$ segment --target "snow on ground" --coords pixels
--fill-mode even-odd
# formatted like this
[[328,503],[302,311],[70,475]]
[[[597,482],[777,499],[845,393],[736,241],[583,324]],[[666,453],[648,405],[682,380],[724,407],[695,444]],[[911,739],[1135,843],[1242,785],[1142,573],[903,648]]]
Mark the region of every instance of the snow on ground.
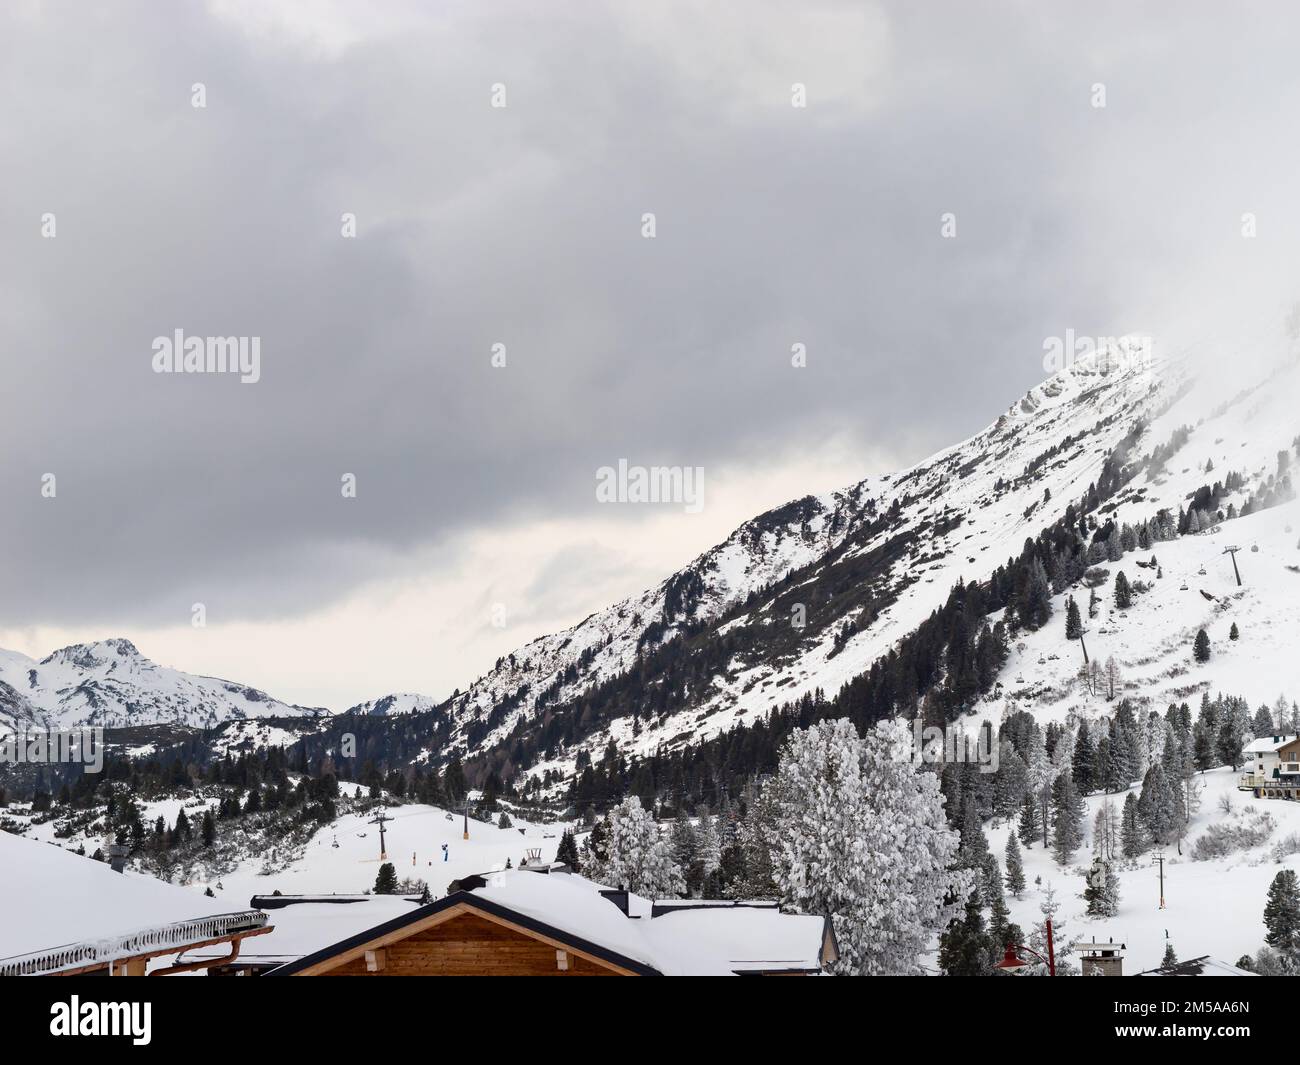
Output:
[[[554,860],[564,825],[538,825],[512,818],[515,827],[505,829],[469,818],[470,840],[463,840],[463,815],[432,807],[415,804],[389,807],[385,832],[388,860],[394,865],[399,879],[416,878],[426,881],[434,898],[443,896],[451,880],[504,868],[508,859],[517,868],[527,849],[540,849],[543,860]],[[379,865],[379,834],[370,813],[345,815],[315,832],[301,856],[291,859],[284,869],[264,876],[268,855],[259,853],[244,860],[237,869],[187,886],[200,893],[208,886],[231,908],[245,908],[253,895],[280,891],[285,894],[360,894],[373,888]],[[196,823],[205,808],[215,808],[216,799],[160,800],[141,804],[142,818],[147,826],[161,815],[170,826],[183,806],[192,823]],[[104,842],[97,837],[74,836],[58,840],[55,821],[31,827],[29,837],[73,849],[82,844],[90,854]],[[219,821],[218,832],[238,833],[238,825]],[[447,843],[446,860],[441,848]]]
[[[517,868],[527,848],[539,848],[544,860],[554,860],[563,826],[541,826],[515,821],[516,827],[506,829],[469,819],[470,840],[462,839],[463,816],[423,804],[390,808],[385,830],[388,859],[394,865],[399,879],[418,878],[427,882],[433,899],[443,896],[451,880],[503,868],[508,860]],[[360,893],[372,889],[380,866],[378,830],[368,814],[347,814],[318,831],[306,847],[304,854],[281,872],[262,876],[262,858],[251,858],[236,871],[214,879],[211,884],[219,897],[235,898],[245,905],[252,895],[280,891],[285,894]],[[447,844],[446,860],[441,845]]]
[[108,865],[35,840],[0,831],[0,914],[0,958],[152,928],[205,916],[247,909],[247,901],[231,902],[206,898],[200,891],[181,888],[144,875],[114,872]]
[[[1119,562],[1102,564],[1111,572],[1108,582],[1096,589],[1101,602],[1097,619],[1087,619],[1088,588],[1082,585],[1053,599],[1054,616],[1040,631],[1019,634],[1002,675],[1002,685],[970,720],[1000,722],[1006,699],[1040,721],[1063,720],[1071,710],[1088,717],[1111,712],[1114,703],[1088,693],[1077,672],[1083,663],[1080,647],[1064,638],[1066,594],[1073,594],[1084,617],[1088,653],[1095,662],[1115,658],[1124,684],[1119,694],[1141,707],[1163,712],[1170,703],[1189,702],[1195,714],[1202,692],[1246,697],[1253,708],[1300,697],[1295,651],[1300,644],[1300,572],[1290,567],[1300,567],[1300,500],[1223,523],[1214,534],[1204,533],[1154,545],[1152,551],[1131,553]],[[1113,579],[1122,569],[1131,583],[1139,579],[1152,586],[1124,612],[1113,607]],[[1204,626],[1213,646],[1209,663],[1194,662],[1191,646],[1198,630]],[[1237,557],[1244,584],[1238,589],[1231,559],[1222,552],[1230,544],[1242,548]],[[1135,564],[1156,555],[1163,577]],[[1234,642],[1228,636],[1234,622],[1241,636]]]
[[[1043,921],[1039,907],[1044,893],[1034,879],[1053,886],[1061,906],[1057,919],[1065,922],[1067,938],[1115,940],[1128,945],[1123,969],[1128,976],[1161,964],[1167,934],[1179,958],[1212,955],[1233,963],[1244,954],[1252,955],[1264,945],[1262,915],[1269,883],[1281,868],[1300,869],[1300,854],[1275,862],[1270,855],[1274,844],[1300,830],[1300,804],[1278,800],[1256,800],[1250,792],[1236,790],[1240,773],[1224,767],[1197,776],[1203,787],[1199,808],[1180,857],[1175,846],[1151,850],[1129,868],[1117,867],[1121,894],[1119,913],[1115,918],[1088,918],[1082,894],[1086,885],[1084,875],[1092,860],[1092,819],[1107,796],[1088,797],[1086,818],[1087,840],[1069,869],[1061,869],[1039,843],[1021,850],[1028,888],[1020,900],[1007,896],[1012,918],[1028,936],[1032,925]],[[1226,794],[1237,812],[1250,805],[1273,816],[1278,824],[1265,844],[1222,860],[1205,862],[1192,861],[1190,848],[1209,824],[1224,819],[1218,802]],[[1002,864],[1008,832],[1015,827],[1004,824],[989,829],[990,848]],[[1159,910],[1159,878],[1153,855],[1165,854],[1165,910]],[[1124,801],[1124,793],[1107,797],[1120,810]]]

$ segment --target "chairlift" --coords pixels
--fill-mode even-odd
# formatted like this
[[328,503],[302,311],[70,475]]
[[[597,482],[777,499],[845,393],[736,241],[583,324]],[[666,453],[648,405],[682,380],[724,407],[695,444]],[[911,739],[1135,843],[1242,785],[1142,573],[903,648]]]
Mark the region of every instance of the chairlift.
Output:
[[1180,590],[1184,591],[1188,590],[1188,586],[1185,581],[1180,585]]

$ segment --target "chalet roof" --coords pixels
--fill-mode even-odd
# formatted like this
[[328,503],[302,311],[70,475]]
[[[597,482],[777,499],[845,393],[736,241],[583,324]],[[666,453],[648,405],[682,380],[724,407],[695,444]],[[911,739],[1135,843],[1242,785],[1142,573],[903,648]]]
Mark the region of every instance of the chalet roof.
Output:
[[108,865],[55,846],[0,831],[0,911],[7,915],[0,925],[0,972],[43,973],[136,956],[175,944],[176,948],[225,935],[227,930],[265,925],[265,915],[242,911],[231,913],[229,905],[196,891],[130,872],[116,873]]
[[1272,753],[1287,745],[1296,741],[1297,736],[1293,735],[1285,736],[1267,736],[1255,739],[1243,747],[1244,753],[1251,754]]
[[[346,905],[325,895],[324,901],[300,897],[271,913],[274,928],[267,934],[250,940],[242,946],[236,966],[275,966],[292,962],[380,925],[411,914],[419,905],[404,896],[370,895],[348,897]],[[178,961],[185,963],[201,960],[216,960],[229,953],[223,946],[211,946],[188,951]]]
[[607,888],[574,874],[513,870],[458,880],[451,895],[354,934],[272,971],[269,975],[290,975],[460,904],[507,920],[641,975],[726,975],[769,971],[818,972],[835,944],[825,917],[785,914],[770,903],[729,902],[719,905],[674,900],[658,903],[633,894],[613,901]]
[[1181,961],[1169,966],[1163,966],[1135,974],[1141,976],[1254,976],[1258,975],[1221,960],[1208,956]]

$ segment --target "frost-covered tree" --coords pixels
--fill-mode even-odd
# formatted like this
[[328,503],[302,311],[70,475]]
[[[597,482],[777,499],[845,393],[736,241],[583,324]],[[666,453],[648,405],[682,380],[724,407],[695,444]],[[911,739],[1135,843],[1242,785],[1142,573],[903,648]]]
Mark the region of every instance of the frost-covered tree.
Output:
[[935,930],[945,927],[974,889],[974,873],[954,868],[959,838],[946,821],[937,776],[914,767],[911,733],[898,721],[881,722],[862,740],[850,722],[840,718],[791,733],[783,749],[776,778],[768,785],[776,790],[777,826],[773,873],[784,900],[808,912],[831,916],[841,954],[835,972],[868,975],[916,973],[919,959]]
[[1117,915],[1120,899],[1119,882],[1110,862],[1099,858],[1095,862],[1089,874],[1083,897],[1087,903],[1087,912],[1090,916],[1111,917]]
[[[1077,971],[1071,961],[1075,942],[1066,935],[1066,923],[1058,917],[1061,903],[1057,898],[1053,884],[1049,881],[1043,889],[1043,898],[1039,908],[1043,919],[1036,923],[1031,930],[1028,945],[1039,956],[1046,957],[1048,953],[1046,937],[1046,922],[1050,920],[1052,924],[1054,950],[1057,975],[1076,975]],[[1040,963],[1034,967],[1039,975],[1047,975],[1047,966]]]
[[1109,798],[1101,803],[1094,820],[1093,843],[1093,853],[1108,862],[1119,856],[1121,846],[1121,828],[1120,817],[1113,803]]
[[698,859],[702,865],[703,871],[706,876],[719,868],[721,853],[721,841],[717,826],[717,818],[706,815],[699,819],[696,834]]
[[697,840],[696,833],[690,821],[684,813],[679,813],[674,820],[670,834],[670,838],[674,859],[682,870],[689,870],[697,858]]
[[651,898],[677,898],[686,892],[683,873],[674,858],[671,841],[661,835],[657,825],[636,796],[630,796],[608,813],[608,856],[603,869],[603,883]]
[[[1048,755],[1042,729],[1035,725],[1030,735],[1027,757],[1029,786],[1037,804],[1037,819],[1044,847],[1048,847],[1050,792],[1050,787],[1055,775],[1055,769]],[[1023,842],[1029,843],[1021,837]]]

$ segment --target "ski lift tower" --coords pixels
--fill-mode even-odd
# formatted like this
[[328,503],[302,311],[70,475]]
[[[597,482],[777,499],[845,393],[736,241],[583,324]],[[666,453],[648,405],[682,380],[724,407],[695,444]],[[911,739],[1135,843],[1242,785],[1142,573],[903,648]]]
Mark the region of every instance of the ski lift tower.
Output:
[[384,825],[393,818],[388,817],[385,810],[381,808],[374,817],[368,823],[378,825],[380,834],[380,860],[383,861],[387,859],[385,839],[385,832]]
[[1235,545],[1225,547],[1223,553],[1231,555],[1237,583],[1238,587],[1242,586],[1242,581],[1236,560],[1236,553],[1241,549]]

